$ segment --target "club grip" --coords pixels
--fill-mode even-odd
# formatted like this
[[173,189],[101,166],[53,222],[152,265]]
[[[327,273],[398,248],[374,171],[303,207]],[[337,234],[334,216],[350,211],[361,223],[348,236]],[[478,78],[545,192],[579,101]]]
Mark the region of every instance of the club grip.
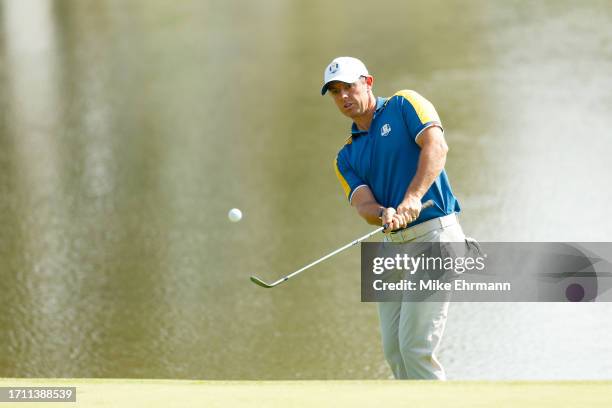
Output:
[[[434,205],[434,201],[430,199],[423,203],[422,204],[421,213],[419,213],[419,218],[422,212],[422,211],[433,206]],[[383,226],[385,230],[388,228],[388,224],[384,224]]]

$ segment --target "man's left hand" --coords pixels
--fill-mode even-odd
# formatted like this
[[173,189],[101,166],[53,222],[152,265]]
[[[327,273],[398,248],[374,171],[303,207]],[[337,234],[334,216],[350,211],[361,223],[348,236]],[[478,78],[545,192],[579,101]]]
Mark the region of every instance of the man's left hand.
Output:
[[416,220],[420,213],[422,206],[421,200],[417,197],[413,196],[407,196],[402,202],[396,209],[397,214],[403,215],[407,220],[408,224]]

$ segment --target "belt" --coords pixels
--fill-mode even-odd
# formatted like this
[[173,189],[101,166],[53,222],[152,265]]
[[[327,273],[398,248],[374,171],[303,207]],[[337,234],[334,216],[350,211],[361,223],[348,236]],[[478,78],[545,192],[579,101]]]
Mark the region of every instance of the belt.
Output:
[[387,235],[388,240],[394,242],[407,242],[432,231],[445,228],[454,225],[458,223],[458,219],[455,213],[437,218],[431,219],[422,223],[418,224],[414,226],[393,232]]

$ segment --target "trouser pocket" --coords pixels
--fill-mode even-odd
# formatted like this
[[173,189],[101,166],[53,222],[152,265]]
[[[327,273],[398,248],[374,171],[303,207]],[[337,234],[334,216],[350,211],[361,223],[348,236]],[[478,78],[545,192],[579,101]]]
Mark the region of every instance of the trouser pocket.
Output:
[[480,245],[478,241],[471,237],[467,237],[466,235],[465,239],[466,251],[466,256],[469,256],[475,258],[484,256]]

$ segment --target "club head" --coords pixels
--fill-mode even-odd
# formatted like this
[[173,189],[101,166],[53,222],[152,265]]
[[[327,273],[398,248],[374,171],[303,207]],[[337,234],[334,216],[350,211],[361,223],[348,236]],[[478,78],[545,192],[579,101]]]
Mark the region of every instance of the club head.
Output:
[[259,278],[255,276],[251,276],[250,279],[252,282],[259,286],[266,288],[272,288],[273,286],[266,283]]

